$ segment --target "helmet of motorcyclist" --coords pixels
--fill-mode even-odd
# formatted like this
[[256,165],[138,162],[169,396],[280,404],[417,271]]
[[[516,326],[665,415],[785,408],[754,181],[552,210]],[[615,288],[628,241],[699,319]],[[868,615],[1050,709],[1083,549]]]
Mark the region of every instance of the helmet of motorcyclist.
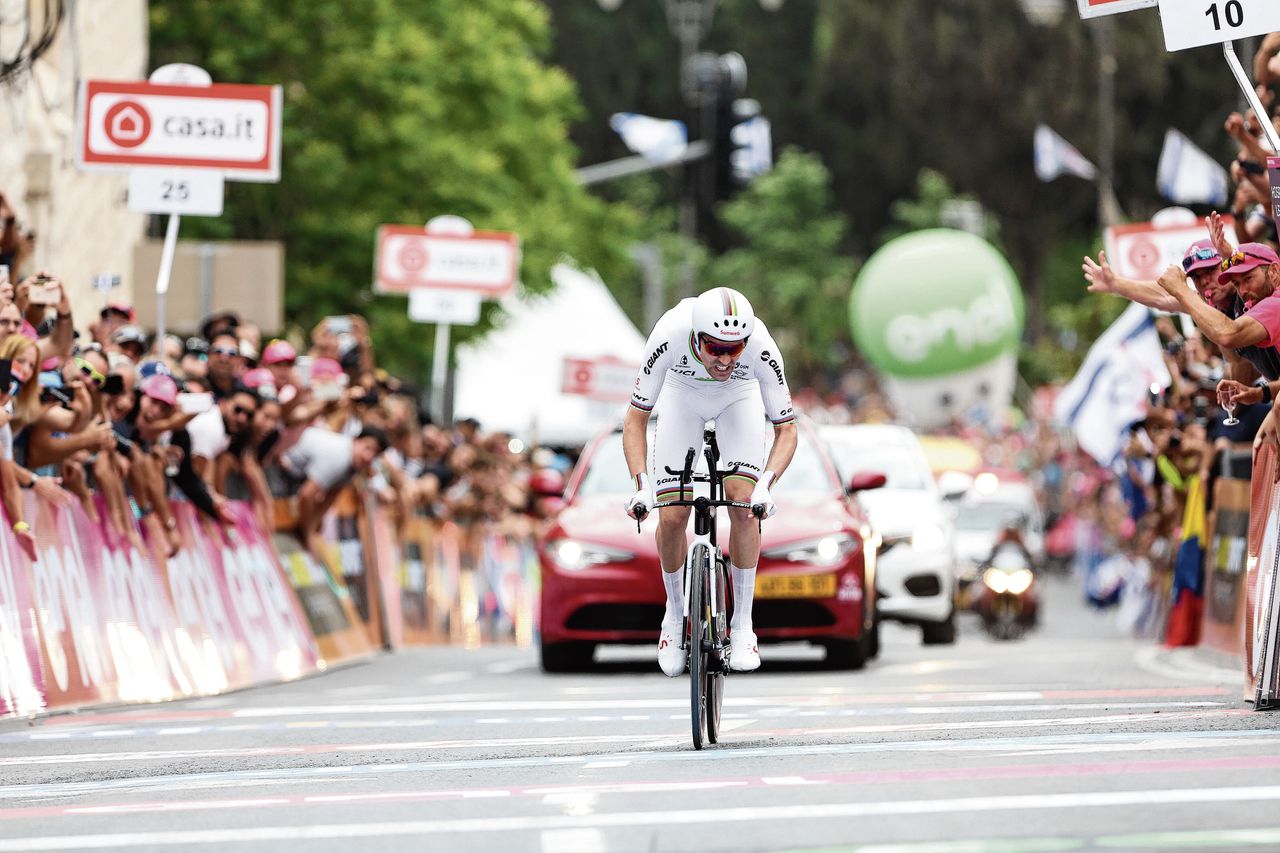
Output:
[[745,296],[735,290],[724,287],[717,287],[700,294],[695,300],[693,308],[693,332],[700,338],[704,336],[726,342],[745,342],[754,330],[755,320],[754,310]]

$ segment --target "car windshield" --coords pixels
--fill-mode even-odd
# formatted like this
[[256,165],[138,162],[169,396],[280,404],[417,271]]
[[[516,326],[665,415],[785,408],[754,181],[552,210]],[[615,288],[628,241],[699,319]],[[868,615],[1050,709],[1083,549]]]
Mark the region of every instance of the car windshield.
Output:
[[[616,432],[603,439],[590,459],[590,466],[577,492],[577,496],[610,495],[630,495],[634,490],[634,484],[629,476],[622,449],[622,434]],[[796,452],[782,479],[773,490],[773,494],[796,494],[808,492],[830,492],[838,490],[821,458],[805,432],[801,429]],[[701,459],[697,471],[705,471],[705,459]]]
[[886,477],[886,488],[910,490],[925,490],[929,487],[928,471],[918,456],[905,447],[885,444],[878,446],[856,444],[836,439],[830,442],[832,454],[837,467],[846,479],[862,471],[882,472]]
[[1032,527],[1034,522],[1033,514],[1029,507],[1009,502],[999,501],[978,501],[974,502],[963,502],[957,508],[956,525],[959,530],[970,531],[1000,531],[1014,514],[1020,514],[1027,519],[1026,524],[1027,528]]

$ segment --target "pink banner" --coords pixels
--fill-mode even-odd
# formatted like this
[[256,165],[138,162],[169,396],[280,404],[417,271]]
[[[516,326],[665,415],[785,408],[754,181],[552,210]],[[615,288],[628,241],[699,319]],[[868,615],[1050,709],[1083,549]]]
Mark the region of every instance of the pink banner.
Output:
[[[151,537],[144,537],[136,525],[121,537],[108,522],[93,521],[78,503],[58,509],[28,497],[24,511],[36,534],[38,561],[33,567],[9,536],[0,545],[0,717],[33,713],[49,707],[116,702],[151,702],[300,677],[319,668],[316,646],[274,551],[248,505],[232,505],[237,521],[231,529],[207,521],[185,502],[174,504],[183,546],[166,560],[168,545],[153,518],[147,521]],[[105,519],[105,506],[98,502],[99,517]]]
[[[21,554],[12,536],[0,536],[0,717],[29,715],[45,709],[44,681],[41,666],[37,615],[25,557]],[[6,530],[10,529],[10,523],[0,509],[0,521]]]

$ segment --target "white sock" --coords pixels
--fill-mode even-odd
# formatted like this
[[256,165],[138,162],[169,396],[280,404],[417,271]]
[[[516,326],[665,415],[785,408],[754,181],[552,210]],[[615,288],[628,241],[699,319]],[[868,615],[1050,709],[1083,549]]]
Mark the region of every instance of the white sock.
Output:
[[684,600],[683,575],[682,571],[670,572],[663,571],[663,578],[667,597],[666,610],[663,618],[664,623],[678,622],[683,619]]
[[730,565],[732,583],[734,603],[734,611],[729,631],[752,632],[752,607],[754,595],[756,574],[756,567],[741,568]]

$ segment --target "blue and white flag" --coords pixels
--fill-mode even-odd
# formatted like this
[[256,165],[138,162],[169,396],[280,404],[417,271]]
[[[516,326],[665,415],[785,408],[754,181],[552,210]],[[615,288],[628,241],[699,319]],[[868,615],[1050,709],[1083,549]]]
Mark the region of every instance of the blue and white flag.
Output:
[[1229,182],[1228,173],[1218,162],[1194,145],[1189,138],[1174,129],[1167,131],[1158,167],[1157,188],[1164,197],[1181,204],[1201,204],[1221,207],[1227,202]]
[[630,150],[656,165],[671,162],[684,153],[687,147],[687,129],[683,122],[672,120],[663,120],[640,114],[628,113],[614,113],[610,119],[610,125],[619,135]]
[[1064,174],[1070,174],[1089,180],[1095,179],[1097,175],[1097,168],[1069,143],[1046,125],[1040,123],[1036,128],[1034,138],[1034,158],[1036,174],[1041,181],[1049,182]]
[[1134,303],[1103,334],[1090,349],[1080,370],[1058,396],[1054,405],[1055,418],[1073,429],[1079,446],[1102,465],[1109,466],[1118,458],[1124,447],[1128,426],[1146,416],[1147,394],[1169,387],[1171,382],[1152,315],[1147,307]]

